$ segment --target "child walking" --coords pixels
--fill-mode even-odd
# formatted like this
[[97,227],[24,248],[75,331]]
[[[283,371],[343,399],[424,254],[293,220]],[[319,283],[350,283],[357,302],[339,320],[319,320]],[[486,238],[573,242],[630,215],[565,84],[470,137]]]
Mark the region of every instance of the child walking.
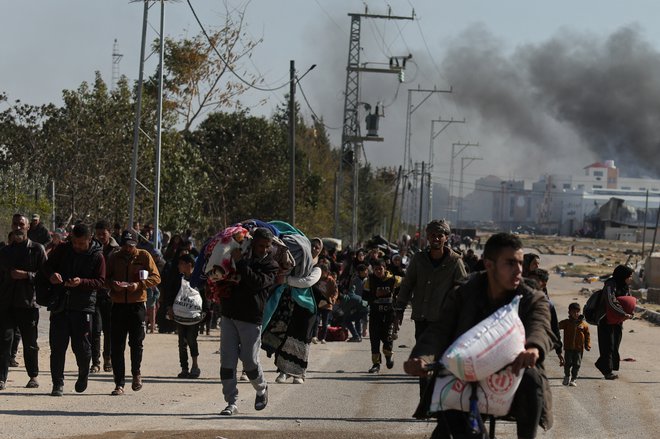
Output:
[[576,382],[581,364],[584,348],[588,351],[591,349],[589,328],[587,323],[584,321],[584,317],[581,313],[581,306],[577,303],[570,303],[568,311],[570,317],[559,322],[559,329],[564,331],[564,361],[562,362],[560,357],[560,366],[564,365],[564,374],[563,385],[568,386],[577,386]]

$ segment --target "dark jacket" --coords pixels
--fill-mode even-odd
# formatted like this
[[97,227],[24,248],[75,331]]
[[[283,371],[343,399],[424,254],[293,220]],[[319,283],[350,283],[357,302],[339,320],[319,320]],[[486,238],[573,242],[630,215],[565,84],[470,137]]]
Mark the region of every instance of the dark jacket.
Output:
[[[46,256],[44,248],[41,244],[32,241],[28,239],[22,243],[9,245],[0,249],[0,309],[21,308],[37,308],[35,293],[35,274],[40,271],[43,265],[46,261]],[[15,280],[11,278],[10,272],[13,269],[23,270],[28,272],[28,279]]]
[[74,288],[67,287],[62,284],[53,286],[53,293],[58,294],[62,310],[80,311],[90,313],[95,312],[96,297],[97,291],[104,287],[106,268],[101,245],[95,240],[91,240],[89,249],[83,253],[75,252],[70,242],[59,246],[53,251],[43,268],[44,277],[48,278],[55,273],[59,273],[63,280],[71,279],[76,277],[81,279],[80,285]]
[[43,223],[39,222],[35,227],[30,227],[27,234],[29,239],[33,241],[41,244],[45,246],[49,243],[52,239],[48,230]]
[[240,277],[240,282],[231,288],[229,297],[221,299],[221,315],[235,320],[257,324],[261,324],[265,302],[268,296],[269,291],[274,284],[276,274],[280,268],[269,253],[262,258],[245,258],[240,260],[235,264]]
[[461,256],[445,246],[445,253],[438,266],[434,266],[428,250],[415,254],[412,259],[406,271],[406,275],[403,279],[397,299],[397,309],[404,309],[410,301],[412,307],[412,319],[431,322],[437,321],[441,318],[440,310],[447,293],[459,283],[465,279],[467,275]]
[[[119,251],[120,247],[116,240],[111,236],[107,245],[103,246],[103,255],[105,260],[106,274],[108,271],[108,263],[111,255],[116,252]],[[97,291],[97,303],[101,298],[104,300],[110,300],[110,290],[106,285]]]
[[491,304],[487,298],[488,284],[487,274],[483,272],[476,274],[465,284],[454,289],[447,295],[442,312],[443,318],[437,322],[433,322],[420,337],[411,353],[411,357],[423,357],[428,363],[438,359],[452,343],[456,339],[502,306],[510,302],[515,295],[522,295],[519,307],[519,315],[524,325],[526,338],[526,347],[536,347],[539,351],[540,356],[536,366],[543,379],[544,395],[544,407],[540,425],[545,429],[552,427],[552,397],[543,362],[548,352],[552,350],[555,342],[555,337],[550,327],[550,309],[547,298],[543,292],[531,289],[523,282],[505,303]]

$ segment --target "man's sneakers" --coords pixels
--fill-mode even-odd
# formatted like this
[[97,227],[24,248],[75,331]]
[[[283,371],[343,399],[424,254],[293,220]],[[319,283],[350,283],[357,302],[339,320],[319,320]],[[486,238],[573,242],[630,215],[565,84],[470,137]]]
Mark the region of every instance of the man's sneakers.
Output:
[[570,382],[570,378],[569,376],[565,376],[563,379],[562,383],[564,386],[568,386]]
[[59,385],[53,385],[52,391],[51,391],[50,395],[52,396],[59,397],[63,396],[63,386]]
[[359,336],[355,336],[347,340],[347,342],[358,343],[362,342],[362,338]]
[[12,367],[19,367],[19,363],[17,362],[16,357],[11,357],[9,362],[9,366]]
[[386,366],[388,369],[392,369],[394,366],[394,362],[391,355],[387,356],[385,356],[386,362]]
[[285,383],[288,378],[287,374],[280,372],[276,379],[275,380],[276,383]]
[[255,400],[254,408],[258,411],[262,410],[267,406],[268,402],[268,387],[266,387],[261,395],[257,394]]
[[28,388],[32,389],[37,388],[40,386],[36,377],[31,377],[25,387]]
[[177,376],[177,378],[189,378],[190,376],[190,374],[187,369],[182,369],[182,370]]
[[245,382],[250,380],[249,379],[245,371],[242,371],[242,373],[239,379],[239,381]]
[[142,389],[143,385],[141,377],[141,375],[135,375],[134,377],[133,375],[132,385],[131,387],[133,391],[139,391]]
[[0,391],[5,390],[6,386],[5,382],[4,381],[0,381]]
[[605,379],[608,380],[614,380],[618,379],[618,375],[610,372],[610,373],[604,376]]
[[380,369],[380,364],[376,363],[372,365],[372,366],[368,371],[368,373],[379,373]]
[[77,393],[81,393],[85,391],[88,385],[88,374],[79,374],[79,375],[74,387]]
[[234,404],[230,404],[220,412],[220,415],[225,416],[231,416],[237,414],[238,412],[237,406]]
[[294,377],[293,380],[293,384],[304,384],[304,378],[302,377]]
[[576,387],[577,386],[576,379],[572,379],[569,384],[569,386],[574,387]]
[[319,343],[319,339],[317,337],[313,337],[311,340],[311,341],[313,344],[317,344]]

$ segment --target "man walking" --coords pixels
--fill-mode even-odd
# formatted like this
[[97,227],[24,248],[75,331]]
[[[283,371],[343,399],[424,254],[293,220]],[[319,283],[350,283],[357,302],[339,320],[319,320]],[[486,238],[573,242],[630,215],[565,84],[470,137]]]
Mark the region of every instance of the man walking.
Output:
[[46,260],[45,250],[41,244],[29,240],[27,236],[27,219],[22,214],[15,214],[12,219],[12,230],[10,244],[0,249],[0,390],[4,390],[7,380],[11,350],[15,327],[19,328],[22,335],[24,362],[29,378],[26,388],[35,388],[39,386],[37,378],[39,372],[38,361],[38,348],[37,340],[38,332],[39,310],[36,302],[35,285],[34,281],[35,275],[42,267]]
[[237,405],[238,391],[236,373],[239,357],[249,380],[256,391],[255,410],[263,410],[268,404],[268,387],[259,360],[259,353],[261,341],[261,328],[263,311],[268,292],[274,283],[279,267],[268,252],[272,244],[273,234],[266,228],[255,228],[249,254],[243,255],[240,249],[234,249],[231,254],[241,281],[230,288],[229,296],[221,299],[221,330],[222,336],[220,349],[221,359],[221,368],[220,373],[224,398],[228,405],[219,414],[229,416],[238,413]]
[[37,214],[33,214],[31,220],[29,227],[28,236],[29,239],[34,242],[37,242],[45,246],[51,241],[51,237],[49,231],[45,226],[40,220],[40,216]]
[[[454,288],[459,282],[465,279],[467,275],[461,256],[449,248],[446,244],[451,231],[449,225],[443,220],[431,220],[426,227],[428,245],[427,249],[414,255],[408,267],[396,300],[399,313],[399,322],[402,322],[404,309],[410,301],[412,308],[412,319],[415,324],[415,338],[417,342],[421,335],[431,323],[439,322],[444,316],[440,313],[448,292]],[[428,382],[423,376],[420,380],[420,396]]]
[[111,289],[110,294],[113,303],[111,317],[111,358],[114,376],[115,388],[110,394],[117,396],[124,394],[125,378],[125,360],[124,356],[127,336],[131,357],[132,391],[138,391],[142,389],[141,366],[143,351],[143,343],[146,333],[146,326],[145,322],[146,312],[147,288],[154,287],[160,283],[160,275],[155,263],[148,251],[137,248],[138,239],[136,231],[126,229],[122,234],[120,241],[120,250],[110,255],[108,264],[107,281]]
[[76,224],[73,229],[70,241],[57,247],[51,254],[43,269],[45,275],[53,286],[54,304],[51,308],[49,340],[51,349],[50,361],[52,384],[53,382],[52,396],[63,396],[65,356],[70,340],[78,368],[78,378],[75,384],[75,391],[81,393],[86,390],[90,371],[90,363],[92,356],[91,344],[92,320],[95,309],[97,291],[104,286],[105,278],[105,262],[100,244],[92,239],[90,228],[83,224]]

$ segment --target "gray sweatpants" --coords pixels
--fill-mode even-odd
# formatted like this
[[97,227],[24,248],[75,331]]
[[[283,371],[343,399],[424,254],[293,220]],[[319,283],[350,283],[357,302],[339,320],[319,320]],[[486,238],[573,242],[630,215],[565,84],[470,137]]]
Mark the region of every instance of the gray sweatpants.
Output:
[[238,393],[236,371],[239,358],[243,365],[243,368],[256,392],[261,393],[266,389],[267,385],[259,360],[259,353],[261,341],[261,325],[231,319],[223,316],[221,320],[220,367],[220,374],[224,399],[229,404],[236,404]]

